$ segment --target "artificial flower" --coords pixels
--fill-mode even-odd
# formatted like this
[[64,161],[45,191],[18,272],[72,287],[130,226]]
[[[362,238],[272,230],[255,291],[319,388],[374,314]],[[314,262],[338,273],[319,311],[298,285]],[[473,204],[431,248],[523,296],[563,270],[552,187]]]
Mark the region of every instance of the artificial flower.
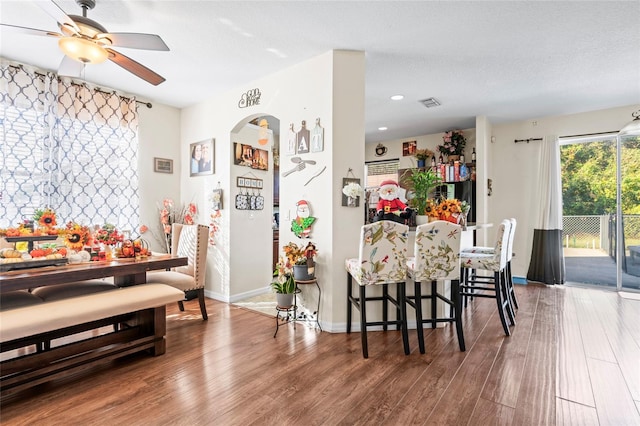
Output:
[[65,238],[65,245],[69,248],[76,251],[80,251],[86,245],[88,245],[91,239],[91,234],[89,228],[73,222],[66,223]]
[[343,194],[347,196],[347,197],[356,198],[363,195],[363,189],[358,183],[352,182],[344,186],[342,190]]
[[446,155],[461,155],[464,153],[464,149],[466,145],[466,138],[463,133],[459,130],[452,130],[444,133],[443,138],[443,144],[436,147],[441,154]]
[[34,216],[34,221],[37,221],[40,226],[47,228],[51,228],[57,225],[56,217],[56,213],[50,208],[44,209],[39,209],[35,211]]

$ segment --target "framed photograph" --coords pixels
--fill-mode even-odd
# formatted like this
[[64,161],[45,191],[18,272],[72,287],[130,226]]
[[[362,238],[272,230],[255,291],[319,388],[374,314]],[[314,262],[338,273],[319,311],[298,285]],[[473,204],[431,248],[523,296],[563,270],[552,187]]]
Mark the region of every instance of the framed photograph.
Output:
[[154,160],[154,172],[172,174],[173,172],[173,160],[169,159],[155,157]]
[[[353,198],[346,196],[343,192],[342,195],[342,206],[351,207],[359,207],[359,205],[360,197]],[[343,188],[349,184],[350,183],[355,183],[360,184],[360,179],[356,178],[343,178]]]
[[268,171],[268,152],[269,151],[255,148],[253,151],[253,159],[252,168],[260,170]]
[[214,173],[214,165],[215,161],[214,148],[215,139],[206,140],[190,144],[190,157],[190,176],[210,175]]
[[234,164],[243,166],[252,167],[253,165],[254,149],[252,146],[235,142],[234,143]]
[[245,185],[245,178],[243,177],[237,177],[237,187],[244,187]]
[[403,142],[403,148],[402,153],[403,151],[403,156],[411,156],[415,154],[417,149],[417,141],[411,141],[407,142]]

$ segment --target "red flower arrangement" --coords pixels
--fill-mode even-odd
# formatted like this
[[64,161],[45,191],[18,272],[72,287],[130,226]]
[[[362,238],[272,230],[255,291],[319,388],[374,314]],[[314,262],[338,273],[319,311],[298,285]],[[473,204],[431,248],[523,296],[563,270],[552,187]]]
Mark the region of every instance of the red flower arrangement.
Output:
[[124,236],[116,229],[114,225],[110,224],[104,224],[102,228],[95,232],[94,239],[96,242],[111,246],[118,244],[124,240]]

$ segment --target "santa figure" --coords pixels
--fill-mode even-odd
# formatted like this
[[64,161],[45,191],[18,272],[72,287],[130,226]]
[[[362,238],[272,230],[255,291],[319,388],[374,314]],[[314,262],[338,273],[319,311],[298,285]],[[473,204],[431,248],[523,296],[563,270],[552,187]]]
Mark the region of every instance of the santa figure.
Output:
[[380,185],[378,190],[380,199],[376,208],[376,220],[392,220],[400,223],[404,223],[404,219],[410,218],[412,210],[398,198],[399,186],[397,182],[393,180],[385,180]]
[[306,200],[301,200],[296,203],[296,210],[297,214],[296,218],[292,221],[291,228],[292,232],[299,238],[310,238],[311,226],[315,221],[315,218],[310,216],[310,211],[309,206]]

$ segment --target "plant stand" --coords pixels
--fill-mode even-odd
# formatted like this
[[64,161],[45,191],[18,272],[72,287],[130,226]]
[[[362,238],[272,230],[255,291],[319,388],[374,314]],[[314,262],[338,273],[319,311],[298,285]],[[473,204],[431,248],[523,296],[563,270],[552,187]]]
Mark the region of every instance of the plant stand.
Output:
[[294,300],[294,305],[287,308],[283,308],[276,305],[276,329],[273,337],[275,338],[279,329],[280,325],[286,324],[293,321],[295,331],[295,324],[297,316],[297,306]]
[[320,304],[321,296],[321,289],[318,282],[317,278],[314,278],[310,280],[295,280],[297,289],[299,292],[299,287],[297,286],[304,285],[315,285],[318,291],[318,297],[317,308],[315,314],[315,322],[319,330],[322,331],[319,321]]

